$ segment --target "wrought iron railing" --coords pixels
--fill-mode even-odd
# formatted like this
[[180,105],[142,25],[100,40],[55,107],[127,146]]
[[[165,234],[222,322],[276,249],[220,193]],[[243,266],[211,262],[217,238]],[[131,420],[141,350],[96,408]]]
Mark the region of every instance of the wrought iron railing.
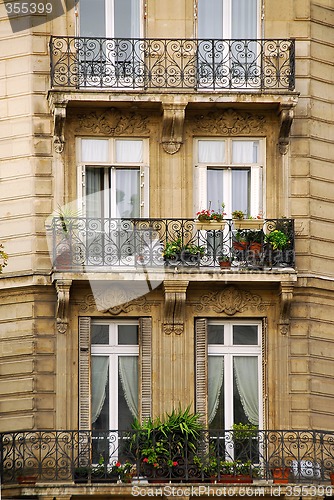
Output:
[[[80,482],[131,481],[131,477],[174,481],[177,482],[222,480],[228,472],[238,482],[239,473],[253,480],[272,480],[278,469],[288,471],[287,482],[328,483],[334,468],[334,433],[325,431],[289,430],[256,430],[245,436],[236,435],[236,431],[216,430],[203,430],[195,448],[188,445],[186,440],[179,443],[165,440],[163,451],[159,451],[157,445],[158,436],[154,430],[149,434],[150,444],[147,443],[147,432],[144,437],[139,431],[46,431],[9,432],[0,434],[1,453],[0,468],[2,484],[17,482],[19,476],[24,474],[35,475],[41,482],[68,481]],[[157,452],[154,464],[147,458],[148,446]]]
[[52,36],[50,43],[51,71],[51,87],[134,89],[159,89],[218,90],[293,90],[295,85],[295,43],[293,39],[249,39],[245,40],[187,39],[120,39]]
[[[295,264],[294,241],[294,221],[290,219],[267,219],[260,222],[256,229],[236,229],[236,222],[226,219],[217,226],[211,223],[199,224],[192,219],[120,219],[75,217],[66,219],[66,227],[61,217],[54,217],[48,231],[51,242],[53,269],[64,271],[74,270],[79,271],[99,270],[104,271],[108,268],[131,268],[142,269],[147,267],[165,270],[171,267],[181,266],[186,270],[194,272],[196,268],[209,270],[220,269],[222,257],[230,264],[232,270],[236,271],[240,269],[269,270],[273,268],[293,268]],[[282,248],[276,248],[268,242],[268,235],[276,230],[281,231],[286,237],[286,245]]]

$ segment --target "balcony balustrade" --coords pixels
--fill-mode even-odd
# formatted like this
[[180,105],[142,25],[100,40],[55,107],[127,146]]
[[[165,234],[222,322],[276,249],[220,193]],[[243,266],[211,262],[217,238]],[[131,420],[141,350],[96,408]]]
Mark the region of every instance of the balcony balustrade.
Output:
[[294,90],[295,82],[295,43],[293,39],[249,39],[241,40],[223,39],[120,39],[52,36],[50,42],[51,84],[52,88],[61,88],[65,87],[81,89],[89,88],[133,90],[174,89],[192,91],[219,91],[230,90],[255,91]]
[[[258,221],[254,220],[257,224],[255,228],[237,229],[239,223],[230,219],[225,219],[219,223],[199,223],[191,219],[124,219],[69,217],[65,221],[60,217],[54,217],[48,231],[52,255],[53,269],[59,271],[94,272],[111,270],[151,268],[166,271],[170,268],[181,267],[188,272],[227,270],[236,271],[246,269],[270,271],[279,268],[294,268],[295,263],[294,242],[294,221],[290,219],[269,219]],[[279,246],[269,243],[269,236],[274,232],[284,236],[286,244]]]
[[[139,430],[123,431],[44,431],[8,432],[0,434],[1,444],[0,472],[3,485],[18,482],[18,476],[28,473],[35,476],[39,482],[48,483],[60,481],[85,482],[130,482],[134,479],[147,481],[202,482],[231,480],[231,482],[274,480],[278,469],[283,469],[288,472],[285,482],[328,484],[334,468],[334,433],[325,431],[289,430],[257,430],[240,437],[240,432],[228,430],[205,430],[200,432],[200,437],[195,448],[184,440],[180,446],[180,435],[177,443],[165,439],[163,448],[158,446],[159,436],[154,430],[143,438],[143,434]],[[152,465],[146,455],[151,448],[157,454]],[[142,439],[146,439],[144,448]]]

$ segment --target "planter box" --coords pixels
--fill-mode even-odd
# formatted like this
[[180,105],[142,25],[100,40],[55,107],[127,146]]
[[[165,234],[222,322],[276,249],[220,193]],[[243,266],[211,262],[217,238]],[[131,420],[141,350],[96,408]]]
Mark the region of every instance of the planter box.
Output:
[[289,467],[278,467],[280,468],[276,468],[272,469],[273,482],[279,484],[285,484],[289,482],[289,476],[291,472],[291,468]]
[[221,475],[219,479],[217,477],[214,481],[212,478],[211,482],[222,483],[253,483],[253,478],[249,475],[244,475],[240,474],[236,475],[228,474],[223,474],[225,475]]
[[211,220],[213,221],[207,220],[209,221],[195,221],[195,226],[196,230],[224,230],[226,223],[225,221],[220,221],[220,222]]
[[240,229],[247,229],[258,230],[262,228],[264,224],[264,220],[262,219],[233,219],[233,222],[235,229],[239,230]]

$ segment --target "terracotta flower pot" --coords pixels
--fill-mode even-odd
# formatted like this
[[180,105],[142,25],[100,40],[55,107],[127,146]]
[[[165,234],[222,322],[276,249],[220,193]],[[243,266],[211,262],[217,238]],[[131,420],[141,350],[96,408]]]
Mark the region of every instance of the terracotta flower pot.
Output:
[[289,479],[289,476],[291,472],[291,468],[289,467],[280,467],[276,468],[272,468],[272,474],[274,483],[284,484],[288,483]]

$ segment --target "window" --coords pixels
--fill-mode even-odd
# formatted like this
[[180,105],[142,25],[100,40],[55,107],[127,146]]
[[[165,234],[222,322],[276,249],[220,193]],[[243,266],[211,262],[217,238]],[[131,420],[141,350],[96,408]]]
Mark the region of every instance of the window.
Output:
[[[260,323],[256,321],[238,321],[232,322],[220,320],[212,320],[198,319],[196,323],[196,392],[197,396],[196,407],[198,411],[207,413],[209,428],[214,429],[231,429],[234,423],[248,423],[262,427],[262,422],[262,373],[261,332]],[[203,388],[203,380],[207,382]],[[204,359],[207,358],[207,366]]]
[[141,14],[141,0],[80,0],[79,4],[80,12],[80,37],[90,37],[91,40],[84,42],[80,51],[81,83],[85,86],[133,86],[134,82],[133,78],[135,71],[139,71],[141,62],[135,55],[132,39],[142,37]]
[[217,210],[221,209],[221,204],[225,202],[225,211],[230,219],[233,210],[241,210],[246,214],[256,216],[263,211],[263,204],[262,200],[263,192],[262,184],[263,156],[263,141],[256,139],[216,139],[208,140],[200,138],[197,142],[197,164],[195,168],[195,212],[208,207],[211,201],[211,209]]
[[79,148],[79,198],[82,202],[82,209],[87,217],[113,217],[128,218],[148,216],[148,168],[145,161],[147,154],[145,141],[140,139],[99,139],[81,138]]
[[92,388],[91,399],[92,430],[119,430],[130,428],[134,418],[138,416],[138,356],[139,352],[138,327],[138,321],[128,321],[130,320],[106,322],[96,320],[92,322],[91,341],[91,384]]

